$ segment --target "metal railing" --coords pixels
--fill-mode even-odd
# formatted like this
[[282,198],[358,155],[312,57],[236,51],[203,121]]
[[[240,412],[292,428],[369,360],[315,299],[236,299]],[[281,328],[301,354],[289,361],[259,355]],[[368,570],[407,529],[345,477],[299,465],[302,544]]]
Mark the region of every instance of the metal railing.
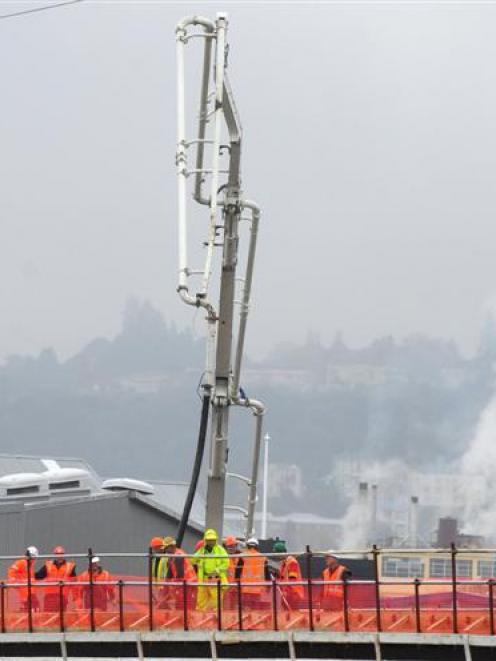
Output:
[[[464,633],[495,634],[494,600],[494,579],[464,579],[457,576],[457,558],[465,554],[496,557],[496,549],[459,550],[453,546],[449,549],[378,549],[337,552],[339,556],[361,556],[372,560],[374,578],[330,581],[314,576],[316,560],[325,554],[309,551],[295,555],[305,575],[299,580],[281,580],[274,574],[270,580],[249,581],[236,578],[227,583],[221,578],[202,582],[177,579],[156,580],[153,575],[153,560],[161,557],[183,561],[192,555],[113,553],[97,553],[103,562],[135,558],[148,568],[143,575],[114,574],[107,580],[100,580],[92,570],[94,553],[67,555],[72,559],[82,559],[88,562],[88,580],[36,581],[32,574],[36,559],[27,556],[28,573],[26,581],[0,581],[0,632],[131,631],[179,629],[184,630],[321,630],[350,632],[365,631],[389,631],[411,633]],[[434,556],[441,554],[450,560],[451,576],[444,579],[404,578],[398,579],[381,577],[380,556],[402,556]],[[271,561],[279,561],[288,554],[265,555]],[[236,558],[254,558],[249,554],[238,554]],[[9,561],[15,558],[3,556],[0,561]]]

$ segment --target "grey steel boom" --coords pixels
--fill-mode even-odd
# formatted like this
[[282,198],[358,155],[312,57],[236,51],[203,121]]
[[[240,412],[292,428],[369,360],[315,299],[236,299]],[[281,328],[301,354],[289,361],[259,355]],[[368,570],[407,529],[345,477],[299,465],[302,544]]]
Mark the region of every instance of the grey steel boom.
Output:
[[[178,209],[179,295],[186,304],[206,309],[206,362],[202,388],[211,405],[210,435],[211,439],[207,490],[206,525],[222,533],[225,508],[242,510],[246,518],[246,536],[253,535],[263,418],[266,409],[262,402],[241,395],[240,382],[260,215],[260,210],[256,203],[244,199],[241,186],[241,157],[242,129],[227,74],[227,14],[218,13],[215,22],[199,16],[185,18],[176,27],[177,63],[177,127],[178,139],[176,157],[178,181]],[[229,412],[232,405],[244,407],[253,413],[256,421],[252,468],[250,478],[227,472],[229,441]],[[185,58],[186,45],[193,39],[204,40],[197,137],[188,141],[186,137]],[[187,199],[188,180],[193,177],[193,200],[208,209],[208,222],[203,235],[204,263],[201,269],[192,269],[189,262]],[[240,311],[234,356],[235,313],[237,279],[236,275],[240,253],[240,225],[244,210],[249,212],[250,234],[240,301]],[[249,487],[247,509],[225,505],[226,477],[241,478]],[[196,149],[195,167],[188,170],[188,151],[191,147]],[[218,263],[219,282],[212,277]],[[195,288],[191,280],[196,277],[201,278]],[[227,130],[227,144],[221,142]],[[206,166],[207,155],[211,162]]]

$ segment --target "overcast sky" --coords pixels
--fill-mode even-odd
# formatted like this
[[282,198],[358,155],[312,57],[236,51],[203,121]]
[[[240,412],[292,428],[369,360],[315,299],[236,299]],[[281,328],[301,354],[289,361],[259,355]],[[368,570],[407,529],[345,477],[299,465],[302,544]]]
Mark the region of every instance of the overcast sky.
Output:
[[[486,309],[496,300],[496,149],[495,118],[496,6],[484,4],[288,4],[89,2],[0,21],[0,316],[0,359],[14,352],[34,352],[51,345],[65,358],[97,335],[111,336],[118,331],[123,306],[130,295],[148,299],[181,325],[201,324],[176,296],[175,87],[175,22],[188,13],[201,13],[213,18],[219,9],[229,11],[230,73],[244,127],[243,181],[246,195],[259,201],[264,211],[254,293],[257,300],[250,321],[248,351],[256,356],[278,341],[302,341],[310,328],[328,343],[338,329],[356,347],[379,335],[392,334],[399,338],[418,332],[455,338],[467,353],[474,349]],[[0,3],[0,14],[34,5],[18,1]]]

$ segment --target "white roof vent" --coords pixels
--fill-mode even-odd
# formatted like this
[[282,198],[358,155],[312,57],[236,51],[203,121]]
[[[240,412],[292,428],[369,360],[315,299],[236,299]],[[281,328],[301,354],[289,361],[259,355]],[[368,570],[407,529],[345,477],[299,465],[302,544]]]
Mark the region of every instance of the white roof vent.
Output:
[[102,484],[102,488],[113,491],[132,490],[147,495],[152,495],[155,491],[154,486],[146,482],[129,478],[114,478],[105,480]]
[[62,493],[67,491],[71,492],[75,490],[85,490],[91,487],[90,483],[91,477],[88,471],[82,469],[67,467],[69,468],[62,468],[50,469],[41,474],[48,480],[48,488],[51,493]]
[[39,473],[17,473],[6,475],[0,478],[0,498],[38,497],[41,495],[46,495],[48,491],[48,482],[46,477]]

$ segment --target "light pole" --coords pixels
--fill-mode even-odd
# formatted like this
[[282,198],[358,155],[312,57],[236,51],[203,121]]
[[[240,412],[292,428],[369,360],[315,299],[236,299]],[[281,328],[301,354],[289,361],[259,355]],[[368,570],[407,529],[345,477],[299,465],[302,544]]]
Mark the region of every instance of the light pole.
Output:
[[262,539],[267,539],[267,511],[268,489],[268,478],[269,456],[269,442],[271,439],[270,435],[267,432],[264,436],[264,459],[263,482],[263,491],[262,514]]

